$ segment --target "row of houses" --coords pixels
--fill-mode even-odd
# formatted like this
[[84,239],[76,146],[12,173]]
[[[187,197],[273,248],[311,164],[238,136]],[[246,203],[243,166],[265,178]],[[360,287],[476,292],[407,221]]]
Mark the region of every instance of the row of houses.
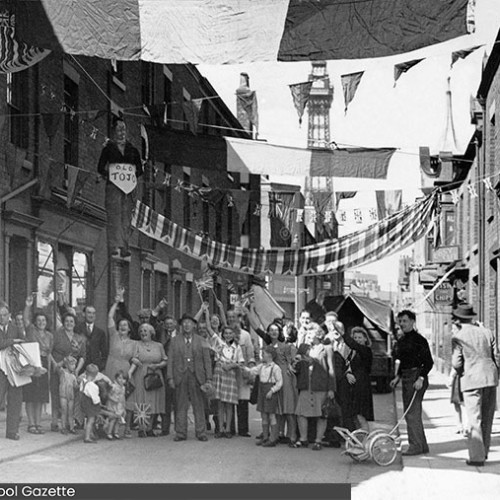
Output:
[[423,185],[429,188],[441,187],[439,196],[440,214],[433,231],[416,246],[411,258],[405,258],[401,260],[400,283],[402,289],[401,306],[415,307],[419,315],[419,328],[429,338],[435,360],[439,369],[444,372],[449,371],[451,359],[451,311],[461,300],[472,303],[480,321],[494,332],[497,338],[500,325],[500,282],[498,273],[500,256],[500,138],[496,124],[496,115],[500,108],[500,32],[491,53],[483,65],[481,82],[476,95],[471,98],[471,123],[475,125],[475,130],[464,155],[453,155],[446,151],[431,159],[430,167],[423,176]]
[[[0,296],[9,302],[13,311],[22,310],[27,294],[36,293],[36,305],[47,309],[54,318],[58,294],[63,291],[67,301],[79,311],[86,302],[97,305],[99,324],[105,324],[106,310],[118,287],[126,288],[126,304],[133,315],[141,307],[154,307],[163,297],[168,300],[170,313],[178,317],[184,312],[195,312],[201,302],[194,282],[202,273],[199,263],[136,232],[131,235],[131,259],[116,261],[109,259],[105,233],[104,182],[98,182],[96,162],[109,135],[113,118],[121,115],[125,119],[129,141],[141,152],[146,172],[139,182],[137,198],[182,226],[234,245],[260,246],[260,217],[254,214],[250,203],[243,223],[235,210],[224,198],[210,204],[174,187],[180,182],[209,188],[250,190],[250,199],[260,200],[260,176],[228,172],[226,163],[205,164],[202,157],[207,138],[221,135],[252,139],[252,132],[245,129],[224,103],[210,83],[194,65],[161,65],[138,61],[120,62],[84,57],[51,54],[39,63],[23,71],[0,76],[0,141],[4,146],[0,151]],[[223,286],[226,277],[244,290],[248,281],[245,276],[226,273],[215,282],[215,292],[225,303],[229,302],[227,287]],[[68,199],[68,188],[72,189],[73,166],[90,173],[76,199]],[[199,163],[184,165],[178,145],[185,143],[198,151]],[[198,125],[193,125],[185,104],[196,100],[200,105]]]

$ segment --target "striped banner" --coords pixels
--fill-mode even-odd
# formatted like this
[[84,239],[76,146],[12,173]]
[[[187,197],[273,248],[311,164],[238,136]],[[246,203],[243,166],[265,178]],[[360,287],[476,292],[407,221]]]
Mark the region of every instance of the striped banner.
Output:
[[435,212],[437,194],[433,193],[424,199],[364,229],[334,240],[328,240],[295,250],[288,248],[277,248],[265,249],[237,247],[214,241],[183,228],[138,201],[132,220],[133,227],[154,239],[197,259],[206,259],[215,266],[249,274],[302,275],[318,275],[342,271],[379,260],[414,243],[425,234]]
[[15,15],[0,9],[0,73],[9,73],[21,71],[39,62],[49,54],[51,50],[40,49],[35,47],[31,47],[24,43],[17,41],[15,37]]

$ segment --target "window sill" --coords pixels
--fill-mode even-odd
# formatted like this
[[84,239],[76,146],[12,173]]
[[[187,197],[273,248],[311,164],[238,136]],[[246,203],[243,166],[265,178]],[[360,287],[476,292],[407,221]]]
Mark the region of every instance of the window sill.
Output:
[[119,79],[115,76],[113,74],[112,78],[112,82],[119,88],[124,92],[126,91],[126,85]]

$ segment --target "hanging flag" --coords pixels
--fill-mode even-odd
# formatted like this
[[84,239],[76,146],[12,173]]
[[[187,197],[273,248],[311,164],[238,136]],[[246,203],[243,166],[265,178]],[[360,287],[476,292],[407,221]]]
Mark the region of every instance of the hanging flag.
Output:
[[257,95],[255,91],[248,89],[243,89],[239,88],[236,93],[237,99],[237,116],[238,120],[246,131],[251,131],[255,128],[258,132],[258,121],[259,123],[258,112]]
[[484,44],[476,46],[470,48],[456,51],[452,52],[451,57],[451,63],[450,67],[454,67],[453,66],[458,59],[464,59],[478,49],[484,46]]
[[232,294],[236,294],[237,292],[237,288],[229,279],[225,279],[226,288],[229,293]]
[[342,199],[349,199],[354,197],[357,193],[356,191],[351,191],[347,192],[345,191],[335,192],[336,202],[336,208],[338,211],[339,204]]
[[198,127],[199,117],[200,112],[203,101],[203,99],[193,99],[184,102],[183,107],[184,113],[190,129],[193,134],[196,135]]
[[304,214],[304,209],[296,209],[296,222],[299,223],[303,222]]
[[472,185],[468,185],[467,188],[472,198],[474,198],[478,197],[478,196],[475,185],[473,183]]
[[278,318],[282,318],[286,315],[283,309],[265,287],[253,284],[249,293],[253,293],[249,302],[251,308],[258,318],[265,330],[272,322]]
[[378,219],[378,216],[377,209],[373,208],[370,208],[369,211],[369,216],[370,220],[375,221],[379,220]]
[[58,113],[42,113],[42,120],[44,124],[45,131],[49,140],[49,146],[50,146],[55,135],[58,129],[62,114]]
[[288,247],[291,245],[292,215],[292,209],[295,196],[296,193],[292,192],[288,193],[284,192],[270,192],[269,195],[270,208],[269,213],[271,232],[271,247]]
[[233,201],[238,217],[239,225],[239,229],[240,233],[245,222],[247,218],[251,192],[243,190],[231,190]]
[[453,204],[455,204],[456,205],[459,201],[459,192],[460,191],[456,190],[458,189],[450,191],[450,192],[452,199]]
[[15,23],[19,26],[19,39],[35,47],[42,47],[77,55],[95,56],[105,59],[132,60],[142,59],[157,63],[232,64],[260,61],[298,61],[367,58],[373,58],[405,53],[467,34],[473,28],[467,24],[471,2],[467,0],[402,0],[378,2],[375,9],[372,2],[281,0],[240,0],[236,2],[225,0],[171,0],[167,1],[117,0],[34,0],[26,1],[18,0],[12,3],[20,14]]
[[359,209],[355,209],[354,212],[354,219],[357,224],[361,224],[363,221],[362,211]]
[[488,191],[493,191],[494,189],[490,178],[486,178],[482,180],[484,181],[483,182]]
[[241,296],[241,303],[242,307],[247,307],[254,303],[255,298],[255,295],[254,290],[252,285],[252,288]]
[[396,83],[402,73],[405,73],[414,66],[416,65],[424,59],[417,59],[413,60],[397,64],[394,67],[394,88],[396,85]]
[[338,217],[339,223],[344,224],[347,222],[347,213],[345,210],[341,210],[339,213],[339,219]]
[[70,208],[74,205],[75,200],[80,193],[84,186],[91,173],[90,172],[74,166],[67,164],[66,166],[68,183],[67,194],[67,207]]
[[401,210],[402,206],[402,190],[387,190],[385,191],[376,191],[376,196],[378,216],[379,220],[385,219],[385,218],[390,216]]
[[333,220],[333,211],[331,210],[327,210],[324,215],[324,222],[327,223],[331,223]]
[[21,71],[37,63],[46,57],[51,51],[30,46],[18,40],[16,33],[16,28],[17,20],[14,12],[15,6],[9,2],[1,2],[0,7],[0,73],[11,73]]
[[164,179],[162,183],[163,186],[170,187],[171,183],[172,175],[169,173],[165,173]]
[[290,84],[289,86],[291,93],[294,105],[298,114],[299,118],[299,126],[302,122],[302,117],[309,98],[312,85],[313,81],[303,82],[304,83]]
[[432,178],[436,178],[440,176],[442,167],[442,163],[439,156],[430,156],[430,147],[420,147],[419,149],[420,167],[421,171],[427,176]]
[[355,95],[360,82],[363,75],[364,71],[343,75],[341,77],[341,81],[344,95],[345,107],[345,113],[347,113],[348,106],[353,99]]

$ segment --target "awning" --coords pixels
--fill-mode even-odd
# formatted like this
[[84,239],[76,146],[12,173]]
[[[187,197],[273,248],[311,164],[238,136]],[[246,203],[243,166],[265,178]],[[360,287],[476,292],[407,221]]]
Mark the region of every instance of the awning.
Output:
[[107,59],[132,60],[140,59],[160,63],[184,63],[231,64],[256,61],[292,61],[370,58],[399,54],[442,42],[471,32],[472,25],[469,6],[470,0],[386,0],[373,2],[364,0],[168,0],[18,0],[14,2],[1,2],[16,12],[19,39],[31,46],[60,51],[75,55],[95,56]]

